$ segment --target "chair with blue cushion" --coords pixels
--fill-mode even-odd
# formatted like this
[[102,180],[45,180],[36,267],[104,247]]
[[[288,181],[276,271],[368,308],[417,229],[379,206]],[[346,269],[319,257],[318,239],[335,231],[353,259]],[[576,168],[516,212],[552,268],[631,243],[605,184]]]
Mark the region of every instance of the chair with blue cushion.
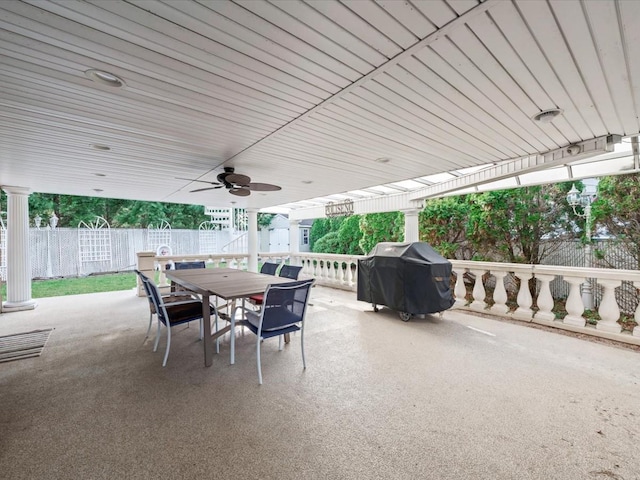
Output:
[[[153,303],[158,319],[158,328],[153,351],[156,352],[161,334],[161,325],[165,326],[167,330],[167,344],[162,366],[166,366],[171,344],[171,328],[175,326],[184,324],[194,321],[198,321],[201,325],[200,331],[202,332],[203,309],[202,301],[195,299],[166,303],[158,287],[147,277],[142,274],[143,285],[147,294]],[[217,321],[218,317],[216,308],[209,304],[211,316],[215,318],[215,332],[219,331]]]
[[[165,303],[199,301],[193,295],[187,292],[172,292],[170,293],[162,293],[162,298]],[[150,312],[148,328],[143,343],[146,342],[152,327],[153,317],[156,313],[156,310],[151,297],[147,292],[147,296]],[[145,285],[145,281],[151,281],[148,277],[137,269],[135,271],[139,278],[146,293],[148,288]]]
[[275,285],[269,285],[265,293],[262,308],[259,312],[246,311],[246,319],[238,323],[247,327],[257,336],[256,352],[259,384],[262,384],[261,360],[261,341],[268,338],[279,337],[279,350],[283,349],[283,336],[288,333],[301,330],[301,343],[303,366],[306,370],[306,363],[304,353],[304,324],[309,295],[314,279]]

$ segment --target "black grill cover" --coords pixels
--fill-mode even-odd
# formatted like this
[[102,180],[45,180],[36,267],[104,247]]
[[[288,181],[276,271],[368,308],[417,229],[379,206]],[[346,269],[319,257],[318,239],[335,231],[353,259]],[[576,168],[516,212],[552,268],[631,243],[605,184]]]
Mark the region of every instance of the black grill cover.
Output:
[[377,305],[384,305],[396,311],[409,313],[414,315],[440,312],[449,309],[454,303],[450,287],[452,267],[451,263],[435,251],[429,244],[424,242],[402,243],[383,242],[377,244],[367,257],[359,260],[358,265],[357,299]]

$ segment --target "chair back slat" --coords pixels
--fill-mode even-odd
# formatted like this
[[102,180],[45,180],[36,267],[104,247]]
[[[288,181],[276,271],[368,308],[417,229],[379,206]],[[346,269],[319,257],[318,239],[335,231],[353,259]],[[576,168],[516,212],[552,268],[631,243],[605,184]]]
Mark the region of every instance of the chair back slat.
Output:
[[287,265],[283,265],[280,271],[279,275],[280,277],[289,278],[295,280],[297,280],[300,272],[302,268],[302,266]]
[[279,266],[279,264],[271,262],[265,262],[262,266],[260,272],[261,274],[275,275]]

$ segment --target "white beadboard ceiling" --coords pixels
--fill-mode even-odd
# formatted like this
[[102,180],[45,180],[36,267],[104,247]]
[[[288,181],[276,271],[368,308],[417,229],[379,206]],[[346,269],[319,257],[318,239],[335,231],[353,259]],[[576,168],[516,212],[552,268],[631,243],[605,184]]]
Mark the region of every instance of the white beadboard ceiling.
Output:
[[[639,134],[640,86],[640,1],[560,0],[484,1],[469,0],[221,1],[6,1],[0,3],[0,185],[28,187],[39,192],[224,206],[269,207],[337,194],[541,153],[609,134],[626,136]],[[226,165],[258,182],[280,184],[281,192],[254,192],[248,197],[232,196],[224,189],[190,193],[206,184],[176,178],[214,180]],[[119,89],[92,81],[84,73],[93,68],[121,77],[126,85]],[[563,114],[547,124],[531,120],[538,112],[559,107]],[[95,144],[110,146],[109,152],[94,149]]]

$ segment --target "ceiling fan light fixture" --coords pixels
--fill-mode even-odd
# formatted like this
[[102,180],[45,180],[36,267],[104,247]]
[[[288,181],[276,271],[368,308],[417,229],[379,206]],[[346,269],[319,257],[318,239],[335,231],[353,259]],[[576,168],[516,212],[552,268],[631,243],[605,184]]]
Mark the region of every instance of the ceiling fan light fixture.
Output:
[[102,70],[94,69],[90,69],[84,72],[87,77],[93,81],[105,85],[116,88],[120,88],[125,86],[125,82],[121,78],[114,74]]
[[533,120],[542,123],[550,123],[563,112],[561,109],[551,109],[540,112],[532,117]]

